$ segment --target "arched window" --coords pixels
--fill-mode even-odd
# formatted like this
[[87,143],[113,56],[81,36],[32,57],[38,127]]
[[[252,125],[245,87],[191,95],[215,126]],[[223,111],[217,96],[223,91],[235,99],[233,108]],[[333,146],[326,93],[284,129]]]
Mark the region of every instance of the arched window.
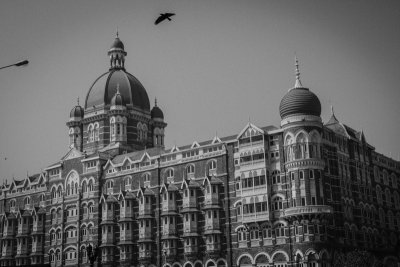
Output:
[[280,197],[278,196],[274,198],[273,201],[273,210],[282,210],[283,208],[283,199]]
[[210,175],[215,174],[216,168],[217,168],[217,164],[215,160],[211,160],[213,161],[209,161],[207,165],[207,174]]
[[89,124],[87,129],[88,137],[88,142],[93,142],[94,140],[94,126],[93,124]]
[[262,233],[262,237],[265,238],[272,238],[272,233],[271,226],[269,224],[266,224],[262,225],[261,229]]
[[[144,180],[145,182],[149,182],[150,180],[150,174],[148,173],[147,172],[144,176]],[[172,175],[173,177],[173,172]]]
[[14,199],[10,201],[10,207],[14,208],[16,205],[16,199],[15,201]]
[[91,192],[94,190],[93,187],[93,181],[91,180],[89,180],[88,191]]
[[62,197],[62,188],[60,185],[57,190],[57,197],[60,198]]
[[31,204],[30,203],[30,197],[26,197],[24,200],[24,204],[27,205]]
[[125,180],[125,188],[129,187],[128,188],[130,187],[132,183],[132,179],[130,177],[126,177]]
[[97,121],[94,125],[94,141],[99,141],[99,124]]
[[376,188],[377,202],[380,204],[382,204],[383,200],[382,202],[382,190],[380,186],[378,185],[377,184]]
[[111,180],[107,182],[107,189],[113,189],[113,181]]
[[391,207],[392,206],[391,195],[391,193],[389,189],[387,188],[385,189],[386,203],[388,207]]
[[53,187],[51,193],[51,195],[52,199],[58,198],[57,197],[57,193],[56,188]]
[[275,184],[279,184],[281,183],[280,172],[279,170],[274,170],[272,173],[272,183]]
[[238,242],[242,242],[247,240],[246,236],[246,232],[244,228],[243,227],[239,229],[238,229],[237,233],[238,237]]
[[257,226],[251,226],[250,229],[250,239],[253,240],[258,240],[259,238],[259,230]]
[[169,178],[173,178],[174,174],[174,170],[171,168],[167,170],[166,173],[166,177]]
[[87,193],[87,185],[86,181],[83,181],[82,186],[82,193]]
[[280,223],[279,223],[275,225],[275,233],[276,237],[284,237],[285,235],[285,231],[284,233],[285,228],[284,224]]
[[196,167],[192,164],[191,164],[187,166],[186,168],[186,172],[189,176],[189,174],[194,174],[195,168]]

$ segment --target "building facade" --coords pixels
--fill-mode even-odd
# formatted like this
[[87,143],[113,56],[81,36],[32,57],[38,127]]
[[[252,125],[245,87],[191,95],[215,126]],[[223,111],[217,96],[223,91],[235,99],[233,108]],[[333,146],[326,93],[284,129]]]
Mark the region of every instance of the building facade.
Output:
[[6,183],[0,188],[0,266],[90,266],[88,246],[98,247],[95,266],[161,266],[165,267],[238,266],[278,267],[299,266],[321,267],[332,266],[336,257],[355,248],[369,251],[387,266],[398,266],[400,246],[400,163],[375,151],[374,147],[367,143],[363,132],[357,131],[339,121],[333,111],[330,120],[324,123],[321,118],[321,105],[317,96],[301,84],[297,61],[295,85],[283,96],[279,109],[282,125],[261,127],[248,123],[239,134],[220,138],[216,136],[207,141],[166,149],[164,145],[165,122],[162,110],[155,104],[151,109],[146,90],[136,78],[125,70],[126,52],[118,34],[109,51],[110,70],[98,78],[89,89],[83,108],[79,104],[71,110],[67,124],[70,143],[70,148],[66,155],[39,174]]

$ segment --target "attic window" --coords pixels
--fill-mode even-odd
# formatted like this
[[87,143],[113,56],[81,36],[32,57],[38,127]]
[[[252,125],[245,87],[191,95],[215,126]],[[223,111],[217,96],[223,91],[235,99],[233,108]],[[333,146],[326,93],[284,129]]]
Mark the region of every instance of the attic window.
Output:
[[52,169],[54,170],[50,170],[49,175],[52,176],[58,175],[60,172],[60,170],[58,169]]
[[96,161],[91,161],[87,163],[87,168],[92,168],[96,167]]

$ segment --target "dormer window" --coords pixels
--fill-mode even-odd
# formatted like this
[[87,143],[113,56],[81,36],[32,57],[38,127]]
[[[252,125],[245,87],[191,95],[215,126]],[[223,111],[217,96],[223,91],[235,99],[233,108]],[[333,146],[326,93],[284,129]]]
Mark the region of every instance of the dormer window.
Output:
[[89,161],[91,162],[87,162],[86,165],[86,166],[88,169],[96,167],[96,161]]

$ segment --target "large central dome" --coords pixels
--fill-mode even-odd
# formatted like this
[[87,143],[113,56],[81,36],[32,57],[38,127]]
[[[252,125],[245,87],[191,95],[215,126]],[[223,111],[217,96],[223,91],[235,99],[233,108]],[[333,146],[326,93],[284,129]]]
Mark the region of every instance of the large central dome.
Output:
[[111,65],[110,70],[97,78],[89,90],[86,97],[85,104],[85,109],[110,105],[112,97],[114,96],[117,91],[117,87],[119,87],[119,91],[122,96],[128,108],[130,107],[150,111],[150,102],[146,91],[142,84],[131,74],[126,71],[124,66],[126,53],[124,50],[124,45],[117,35],[108,53]]
[[146,110],[150,110],[150,102],[146,91],[142,84],[131,74],[122,69],[111,69],[110,71],[100,76],[92,85],[86,97],[85,105],[85,109],[95,106],[97,107],[102,105],[106,106],[110,104],[112,97],[117,93],[117,86],[119,86],[119,90],[127,105],[131,104],[134,107]]

